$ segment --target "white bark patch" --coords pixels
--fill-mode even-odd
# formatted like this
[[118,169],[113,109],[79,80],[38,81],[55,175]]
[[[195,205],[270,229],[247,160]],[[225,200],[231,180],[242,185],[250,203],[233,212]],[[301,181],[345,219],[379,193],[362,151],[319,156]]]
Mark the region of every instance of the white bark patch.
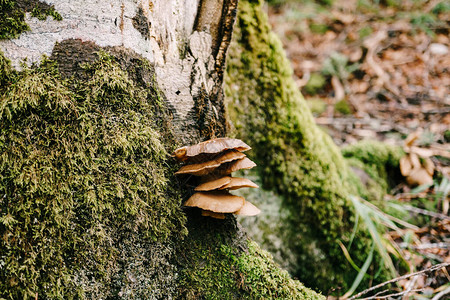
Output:
[[[26,14],[26,21],[31,30],[23,33],[16,39],[0,41],[0,49],[16,68],[20,68],[20,62],[26,59],[28,64],[40,61],[43,55],[50,56],[55,43],[68,39],[80,39],[84,41],[91,41],[102,47],[111,46],[122,46],[132,49],[155,65],[158,83],[169,101],[176,109],[178,114],[177,118],[184,122],[194,122],[187,120],[187,115],[194,105],[193,99],[202,87],[209,93],[213,83],[207,74],[213,71],[214,65],[211,46],[211,34],[204,32],[192,32],[198,7],[198,0],[112,0],[108,1],[90,0],[46,0],[48,4],[54,5],[55,10],[62,15],[63,21],[55,21],[52,17],[48,17],[45,21],[41,21]],[[150,24],[150,39],[142,35],[133,25],[132,19],[137,14],[139,7]]]

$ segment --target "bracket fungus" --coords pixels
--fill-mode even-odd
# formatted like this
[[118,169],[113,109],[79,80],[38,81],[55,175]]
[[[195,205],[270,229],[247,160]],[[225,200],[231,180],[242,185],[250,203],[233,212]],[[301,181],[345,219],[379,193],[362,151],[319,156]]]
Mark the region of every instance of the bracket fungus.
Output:
[[242,152],[252,149],[239,139],[223,138],[209,140],[192,146],[185,146],[178,149],[171,155],[179,161],[187,163],[174,174],[180,175],[187,174],[201,177],[201,184],[194,189],[196,191],[183,205],[190,207],[197,207],[202,209],[202,216],[207,216],[219,219],[225,219],[225,213],[232,213],[238,215],[254,216],[260,213],[259,209],[251,203],[246,201],[243,197],[233,195],[228,191],[246,187],[257,188],[258,186],[249,179],[234,177],[229,176],[231,173],[242,169],[250,169],[257,165],[245,156]]

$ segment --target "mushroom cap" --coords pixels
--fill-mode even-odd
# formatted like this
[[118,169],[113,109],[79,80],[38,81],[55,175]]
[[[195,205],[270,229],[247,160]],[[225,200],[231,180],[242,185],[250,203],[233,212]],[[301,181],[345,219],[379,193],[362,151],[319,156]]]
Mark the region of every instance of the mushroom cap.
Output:
[[195,164],[186,165],[179,169],[175,174],[190,174],[200,176],[206,175],[212,172],[223,164],[244,158],[247,156],[239,151],[233,150],[229,150],[215,159],[201,163]]
[[223,213],[218,213],[207,210],[203,210],[202,208],[201,215],[203,216],[207,216],[217,219],[225,219],[225,214]]
[[225,185],[218,188],[220,190],[226,189],[233,190],[234,190],[246,187],[257,188],[259,186],[250,180],[245,178],[236,177],[232,177],[230,181],[230,182]]
[[252,161],[246,157],[243,158],[235,161],[233,161],[223,165],[218,168],[218,174],[223,175],[227,175],[232,173],[233,172],[243,169],[250,169],[256,166],[256,164]]
[[174,151],[172,155],[174,157],[179,161],[183,160],[184,156],[185,158],[187,146],[185,146],[180,148],[179,148]]
[[233,149],[242,152],[246,151],[252,148],[242,141],[238,139],[224,138],[217,138],[202,142],[198,144],[190,146],[186,146],[176,149],[172,155],[174,157],[178,160],[184,161],[191,158],[201,154],[214,154]]
[[199,185],[195,188],[195,191],[209,191],[219,189],[225,185],[226,185],[231,182],[232,178],[229,176],[225,176],[223,177],[206,182]]
[[259,214],[262,211],[259,209],[251,203],[247,201],[246,200],[242,208],[234,213],[235,215],[252,216]]
[[243,207],[245,200],[243,197],[235,196],[227,192],[221,191],[219,192],[198,192],[193,195],[186,201],[184,205],[192,207],[197,207],[214,212],[221,213],[230,213],[235,212],[239,210]]

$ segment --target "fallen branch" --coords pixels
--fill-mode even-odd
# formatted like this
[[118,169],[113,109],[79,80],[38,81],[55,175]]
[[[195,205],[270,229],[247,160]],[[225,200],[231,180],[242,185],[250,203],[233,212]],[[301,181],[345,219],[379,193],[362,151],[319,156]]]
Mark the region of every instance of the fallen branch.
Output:
[[444,290],[436,294],[431,300],[438,300],[442,298],[442,296],[444,296],[448,294],[450,294],[450,286],[448,287]]
[[450,217],[444,214],[434,212],[419,208],[408,205],[403,205],[404,209],[419,214],[427,215],[438,219],[446,220],[450,220]]
[[396,282],[401,280],[404,279],[415,276],[419,274],[431,272],[440,269],[450,266],[450,263],[443,263],[431,267],[427,269],[423,270],[417,272],[404,275],[390,280],[377,285],[363,291],[349,298],[348,300],[358,299],[361,296],[377,289],[388,284]]
[[408,290],[397,293],[385,295],[383,296],[373,296],[365,298],[358,299],[360,300],[364,300],[381,299],[388,299],[392,297],[399,296],[406,296],[411,292],[416,292],[423,291],[423,289],[417,289],[413,290]]

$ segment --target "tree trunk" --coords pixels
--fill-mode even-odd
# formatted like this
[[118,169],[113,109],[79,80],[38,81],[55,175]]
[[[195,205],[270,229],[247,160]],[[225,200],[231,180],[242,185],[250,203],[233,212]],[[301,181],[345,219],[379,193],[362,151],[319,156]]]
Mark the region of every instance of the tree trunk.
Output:
[[[292,77],[292,70],[278,38],[271,30],[260,0],[242,0],[239,4],[239,13],[227,62],[226,83],[227,107],[238,137],[252,142],[255,150],[249,155],[257,164],[257,178],[265,190],[251,191],[246,194],[247,199],[262,206],[264,217],[247,220],[244,225],[251,230],[257,241],[274,254],[278,262],[288,269],[294,276],[325,293],[333,290],[341,295],[350,288],[358,273],[350,264],[341,247],[346,245],[354,262],[361,267],[371,251],[371,241],[364,227],[360,225],[354,237],[355,211],[350,200],[350,195],[367,195],[364,185],[352,171],[338,148],[324,131],[316,126],[312,115]],[[383,163],[398,157],[399,150],[384,147],[382,152],[366,143],[366,149],[352,150],[369,153],[374,157],[385,155],[376,168],[382,168]],[[375,280],[382,281],[388,273],[380,258],[374,258],[368,274],[373,275],[381,269]],[[366,282],[360,286],[367,286],[372,279],[366,276]]]
[[229,299],[286,298],[323,298],[292,279],[272,262],[271,257],[247,238],[234,218],[229,216],[225,221],[201,217],[198,211],[182,209],[181,203],[192,191],[172,175],[178,165],[167,155],[178,146],[226,135],[222,87],[224,65],[236,11],[237,0],[80,1],[33,2],[26,0],[1,2],[0,52],[0,237],[0,296],[6,298],[84,298],[93,299],[132,298],[159,299],[194,298]]

